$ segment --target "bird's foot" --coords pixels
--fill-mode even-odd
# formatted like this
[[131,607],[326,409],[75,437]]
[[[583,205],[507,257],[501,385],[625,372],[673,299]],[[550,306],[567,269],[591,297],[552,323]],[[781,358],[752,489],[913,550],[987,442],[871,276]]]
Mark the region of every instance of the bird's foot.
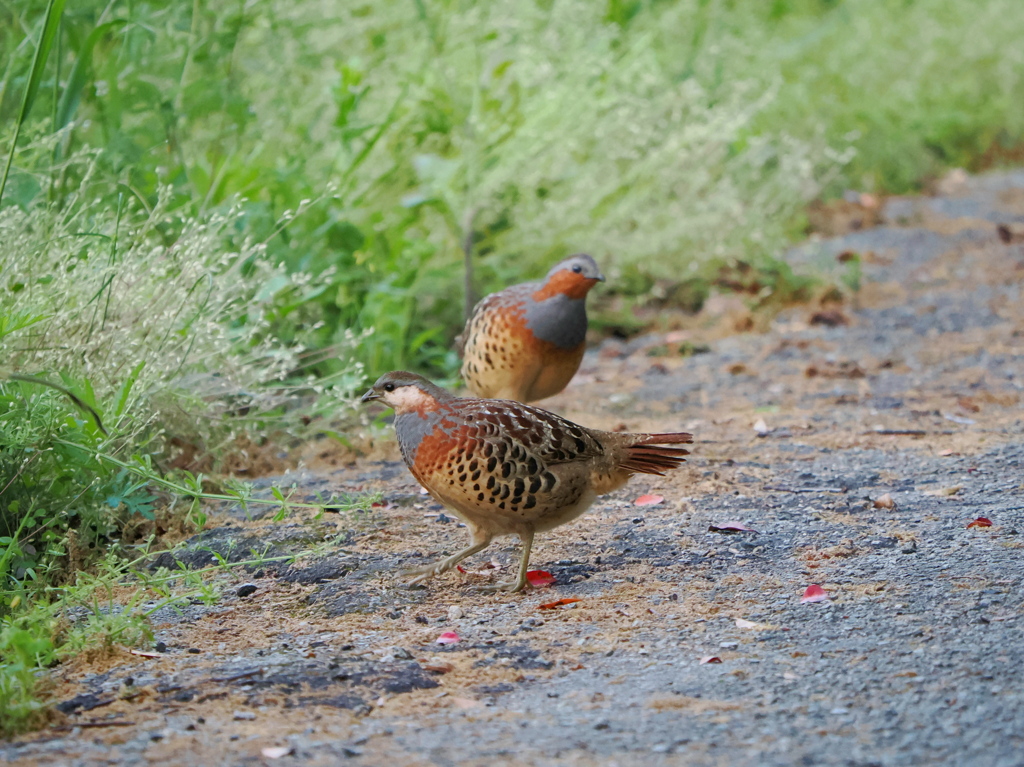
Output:
[[405,585],[412,586],[423,583],[431,578],[444,572],[449,568],[444,566],[446,562],[440,562],[400,571],[397,576],[404,579],[409,578]]
[[524,589],[527,584],[526,578],[524,578],[514,581],[502,581],[489,584],[481,585],[480,590],[488,592],[507,592],[511,593],[518,592]]

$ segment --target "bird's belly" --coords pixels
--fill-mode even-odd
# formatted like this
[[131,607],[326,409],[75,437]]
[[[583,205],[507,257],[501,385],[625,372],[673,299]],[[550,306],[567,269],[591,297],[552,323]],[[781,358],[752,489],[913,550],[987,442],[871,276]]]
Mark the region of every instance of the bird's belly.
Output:
[[565,388],[577,372],[585,351],[585,342],[573,349],[562,349],[546,342],[538,342],[537,355],[542,361],[526,393],[526,401],[541,400],[559,393]]
[[575,503],[557,508],[537,517],[533,524],[534,530],[540,532],[546,531],[571,521],[584,513],[596,500],[598,494],[588,489]]
[[533,527],[519,514],[508,510],[501,510],[492,506],[476,504],[457,488],[451,488],[455,492],[445,492],[446,488],[428,488],[432,495],[443,505],[454,513],[472,529],[483,529],[494,535],[504,535],[519,534]]

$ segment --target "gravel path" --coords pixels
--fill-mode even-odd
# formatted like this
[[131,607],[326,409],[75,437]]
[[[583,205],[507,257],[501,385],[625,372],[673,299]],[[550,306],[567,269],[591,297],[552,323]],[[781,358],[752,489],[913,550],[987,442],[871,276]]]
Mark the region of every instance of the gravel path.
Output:
[[[222,600],[156,615],[155,659],[119,653],[80,658],[57,671],[64,725],[0,746],[0,759],[14,764],[691,765],[1024,765],[1024,415],[1024,241],[1004,242],[996,224],[1024,224],[1024,171],[966,180],[944,197],[886,200],[880,227],[803,245],[790,254],[795,266],[850,275],[850,252],[860,257],[863,288],[843,304],[788,309],[763,333],[722,334],[721,327],[744,322],[742,307],[718,298],[690,326],[626,343],[606,342],[589,354],[578,380],[546,406],[596,428],[692,430],[698,439],[687,467],[662,480],[637,479],[576,522],[539,538],[532,565],[553,572],[557,585],[513,596],[481,593],[472,586],[516,562],[516,548],[503,542],[469,561],[469,574],[452,573],[414,590],[402,586],[390,573],[461,547],[465,532],[421,494],[388,444],[370,458],[295,474],[305,495],[381,490],[386,504],[350,515],[253,520],[236,508],[174,556],[189,567],[209,563],[214,550],[236,561],[261,553],[309,553],[289,567],[269,565],[221,576]],[[802,605],[804,589],[821,584],[830,599]],[[643,492],[663,495],[660,505],[632,505]],[[757,530],[732,534],[708,531],[734,523]],[[434,640],[450,630],[460,642],[438,646]]]

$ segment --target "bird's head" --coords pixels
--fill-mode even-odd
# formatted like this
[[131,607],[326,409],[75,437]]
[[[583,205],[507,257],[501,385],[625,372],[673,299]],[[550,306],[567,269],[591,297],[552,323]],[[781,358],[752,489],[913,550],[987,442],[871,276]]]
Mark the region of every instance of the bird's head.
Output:
[[580,299],[585,297],[591,288],[599,282],[603,282],[605,278],[594,260],[590,255],[581,253],[566,258],[554,265],[548,273],[543,286],[536,297],[540,300],[559,294],[563,294],[573,299]]
[[381,376],[369,390],[360,398],[363,403],[378,400],[395,410],[397,414],[412,412],[423,412],[436,409],[441,401],[452,398],[453,395],[417,374],[404,371],[392,371]]

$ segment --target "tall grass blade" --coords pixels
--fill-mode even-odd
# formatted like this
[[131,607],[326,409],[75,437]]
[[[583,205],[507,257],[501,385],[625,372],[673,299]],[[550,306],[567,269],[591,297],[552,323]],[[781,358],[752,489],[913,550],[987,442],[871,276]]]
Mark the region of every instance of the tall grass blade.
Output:
[[92,64],[93,51],[97,42],[109,32],[124,25],[126,20],[115,20],[98,26],[91,32],[77,53],[76,60],[60,99],[57,109],[54,128],[55,132],[67,126],[73,119],[85,88],[89,70]]
[[54,389],[66,395],[76,407],[89,414],[93,420],[98,430],[105,436],[109,436],[96,409],[89,405],[78,396],[65,387],[37,377],[11,373],[7,375],[7,379],[41,385]]
[[3,174],[0,178],[0,205],[2,205],[3,197],[21,129],[28,117],[42,81],[43,72],[51,49],[57,37],[66,0],[49,0],[42,31],[33,61],[30,73]]

